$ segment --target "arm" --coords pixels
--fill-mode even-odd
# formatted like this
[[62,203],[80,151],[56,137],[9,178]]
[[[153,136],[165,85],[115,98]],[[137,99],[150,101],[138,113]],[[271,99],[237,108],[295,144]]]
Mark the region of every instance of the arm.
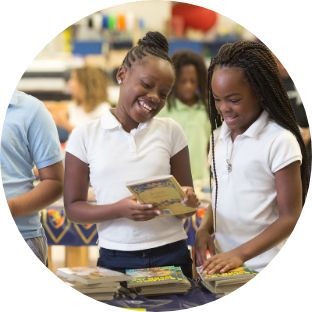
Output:
[[302,137],[303,140],[305,145],[307,145],[311,139],[311,136],[309,128],[300,128]]
[[213,217],[212,204],[210,203],[207,208],[204,217],[198,230],[196,233],[195,240],[195,250],[196,262],[196,266],[200,266],[201,265],[205,262],[206,258],[206,253],[208,249],[209,251],[211,256],[215,256],[215,249],[213,240],[211,236],[214,232],[213,227]]
[[[171,173],[175,178],[179,184],[185,187],[181,187],[186,191],[186,196],[183,200],[184,204],[191,207],[199,207],[200,203],[197,197],[193,191],[193,184],[190,167],[188,146],[187,146],[173,156],[170,160],[171,169]],[[195,214],[196,211],[185,214],[177,215],[178,218],[183,219],[187,218]]]
[[293,230],[299,218],[302,208],[302,188],[300,170],[300,164],[298,160],[275,173],[277,193],[277,201],[279,209],[279,218],[269,226],[261,233],[256,237],[232,250],[221,254],[216,255],[207,260],[201,268],[201,271],[205,273],[209,272],[213,273],[218,271],[225,272],[233,268],[239,267],[245,262],[272,248],[289,236]]
[[52,165],[38,170],[41,182],[35,187],[30,191],[26,193],[16,197],[12,198],[7,201],[9,207],[13,218],[15,218],[37,212],[48,206],[53,203],[61,197],[63,193],[63,183],[64,171],[62,161]]
[[89,183],[89,169],[88,164],[71,154],[67,152],[65,159],[65,175],[64,198],[65,211],[67,216],[72,222],[86,224],[98,223],[104,221],[123,217],[128,218],[134,221],[147,221],[162,213],[157,210],[153,210],[152,205],[144,205],[138,204],[134,196],[128,197],[114,204],[102,205],[94,205],[87,202]]

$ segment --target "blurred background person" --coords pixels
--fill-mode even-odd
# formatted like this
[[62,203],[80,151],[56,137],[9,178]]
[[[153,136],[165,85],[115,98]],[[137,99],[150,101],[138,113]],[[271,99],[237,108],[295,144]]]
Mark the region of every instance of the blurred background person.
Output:
[[108,102],[107,85],[105,74],[100,69],[93,67],[82,67],[84,68],[79,68],[72,71],[68,84],[71,92],[72,100],[65,109],[55,109],[51,111],[54,120],[58,128],[61,141],[62,140],[64,129],[69,135],[75,127],[84,122],[85,122],[100,118],[111,106]]
[[198,180],[209,179],[209,174],[207,162],[208,148],[210,133],[210,124],[208,115],[206,111],[205,104],[207,100],[206,90],[207,78],[207,73],[204,58],[199,54],[191,50],[186,49],[176,51],[172,56],[173,63],[176,71],[176,79],[175,84],[169,96],[165,107],[159,112],[158,117],[170,117],[180,124],[188,140],[192,175],[193,179]]
[[297,90],[295,85],[286,69],[283,65],[273,53],[278,69],[289,98],[292,104],[297,121],[300,128],[302,137],[307,149],[307,152],[310,165],[311,163],[311,135],[308,121],[306,113],[300,96]]

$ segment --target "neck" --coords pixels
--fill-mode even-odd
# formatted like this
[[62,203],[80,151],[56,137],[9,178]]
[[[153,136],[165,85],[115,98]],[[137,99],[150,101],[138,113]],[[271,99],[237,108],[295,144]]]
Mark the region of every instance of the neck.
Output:
[[133,119],[129,118],[129,115],[125,112],[123,108],[118,108],[118,104],[116,108],[116,109],[112,111],[113,114],[121,124],[123,128],[126,132],[130,133],[131,130],[137,128],[139,124],[135,121]]
[[197,103],[198,101],[197,97],[196,96],[195,94],[194,97],[190,99],[184,99],[178,96],[177,98],[184,104],[190,107],[191,107]]

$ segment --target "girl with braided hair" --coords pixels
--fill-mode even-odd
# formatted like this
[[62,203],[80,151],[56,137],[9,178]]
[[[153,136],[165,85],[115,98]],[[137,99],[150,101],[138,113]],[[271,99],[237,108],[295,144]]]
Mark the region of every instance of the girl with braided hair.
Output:
[[[299,217],[306,198],[309,182],[309,166],[304,143],[290,102],[271,52],[262,44],[250,41],[243,41],[222,46],[217,56],[213,58],[208,70],[208,109],[212,128],[211,147],[208,160],[211,165],[214,179],[213,186],[213,200],[196,235],[196,263],[204,274],[227,271],[240,266],[244,263],[249,267],[259,272],[270,262],[282,247],[294,228]],[[211,257],[206,260],[206,249],[210,251]],[[215,241],[209,235],[215,232]]]
[[209,173],[207,161],[208,147],[210,135],[210,124],[208,115],[206,110],[207,94],[206,86],[207,82],[207,72],[205,63],[203,57],[199,54],[191,50],[177,50],[172,56],[172,61],[176,71],[176,79],[174,87],[168,97],[167,103],[163,110],[160,112],[159,117],[170,117],[180,124],[188,140],[192,176],[194,180],[209,180]]
[[[185,276],[192,277],[192,261],[188,249],[182,219],[190,215],[169,216],[165,218],[154,218],[162,213],[149,204],[139,205],[126,186],[127,181],[142,179],[172,174],[185,190],[186,196],[183,201],[186,206],[196,207],[200,204],[193,190],[187,143],[183,130],[176,122],[168,118],[157,118],[156,116],[163,107],[174,83],[175,76],[172,62],[168,54],[169,48],[167,39],[158,32],[150,32],[128,52],[117,74],[117,80],[120,85],[120,94],[116,109],[111,109],[99,120],[88,122],[74,129],[67,145],[65,164],[66,169],[64,199],[67,217],[74,222],[84,224],[97,223],[100,253],[97,265],[122,272],[126,269],[136,269],[171,265],[180,266]],[[97,205],[92,205],[87,202],[87,192],[90,180],[96,196]]]

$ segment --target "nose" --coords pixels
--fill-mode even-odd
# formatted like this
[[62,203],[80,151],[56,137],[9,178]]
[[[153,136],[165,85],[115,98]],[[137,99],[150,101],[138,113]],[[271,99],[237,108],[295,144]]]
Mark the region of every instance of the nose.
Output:
[[217,104],[220,104],[216,106],[217,110],[222,113],[228,112],[232,110],[231,109],[230,105],[229,105],[225,102],[222,101]]
[[160,98],[157,94],[156,92],[152,92],[154,93],[149,93],[148,96],[149,99],[154,103],[158,104],[160,102]]

